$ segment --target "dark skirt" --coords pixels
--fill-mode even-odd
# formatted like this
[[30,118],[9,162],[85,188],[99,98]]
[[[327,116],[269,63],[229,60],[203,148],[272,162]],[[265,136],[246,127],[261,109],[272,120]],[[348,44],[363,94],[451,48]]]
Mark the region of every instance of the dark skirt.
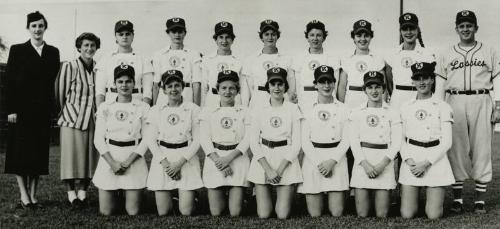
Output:
[[49,153],[51,120],[49,115],[44,115],[43,112],[35,113],[37,112],[29,113],[22,112],[17,114],[17,123],[13,124],[9,122],[8,129],[7,144],[5,164],[5,173],[21,175],[48,175]]

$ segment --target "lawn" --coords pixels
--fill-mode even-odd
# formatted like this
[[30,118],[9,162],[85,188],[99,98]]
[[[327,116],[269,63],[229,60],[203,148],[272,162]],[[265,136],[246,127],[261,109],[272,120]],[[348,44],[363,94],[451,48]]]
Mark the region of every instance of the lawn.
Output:
[[[366,218],[359,218],[349,211],[346,216],[336,218],[325,215],[318,218],[311,218],[306,214],[304,197],[297,195],[292,217],[287,220],[270,219],[264,220],[257,218],[254,211],[250,210],[242,217],[232,218],[228,216],[216,217],[211,217],[207,210],[207,203],[202,190],[199,199],[200,210],[198,214],[192,217],[174,216],[159,217],[155,214],[154,197],[151,192],[145,191],[145,199],[142,214],[133,217],[122,214],[117,216],[105,217],[98,214],[97,191],[93,186],[90,193],[90,208],[82,210],[72,210],[67,203],[64,187],[59,178],[59,148],[55,146],[51,148],[50,167],[50,175],[42,177],[39,189],[39,198],[44,205],[45,209],[28,212],[25,216],[18,215],[14,209],[19,199],[17,187],[14,177],[9,175],[0,174],[0,228],[100,228],[154,228],[158,227],[181,228],[216,228],[305,228],[353,228],[480,228],[500,228],[500,177],[499,173],[500,163],[499,147],[500,143],[500,134],[496,134],[495,139],[493,159],[494,175],[493,182],[489,185],[486,200],[488,213],[480,215],[472,212],[472,182],[467,182],[465,202],[466,213],[459,215],[446,214],[443,219],[434,221],[428,220],[422,216],[412,220],[406,220],[399,217],[397,207],[391,211],[391,217],[386,219]],[[451,201],[451,190],[449,190],[444,208],[448,209]],[[3,171],[5,154],[0,154],[0,171]],[[247,209],[253,209],[251,200]]]

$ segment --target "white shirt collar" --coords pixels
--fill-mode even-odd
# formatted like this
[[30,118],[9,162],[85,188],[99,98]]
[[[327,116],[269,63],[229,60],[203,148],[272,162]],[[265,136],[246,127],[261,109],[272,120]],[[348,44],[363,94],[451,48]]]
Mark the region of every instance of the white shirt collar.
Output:
[[45,42],[41,43],[43,44],[39,46],[38,47],[34,44],[32,40],[30,38],[30,43],[32,46],[37,52],[40,56],[42,55],[42,51],[45,44]]

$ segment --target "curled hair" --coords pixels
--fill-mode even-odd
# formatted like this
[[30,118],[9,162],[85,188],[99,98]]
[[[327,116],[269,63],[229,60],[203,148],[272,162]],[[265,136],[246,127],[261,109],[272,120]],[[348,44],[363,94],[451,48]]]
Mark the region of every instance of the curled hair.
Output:
[[[288,81],[286,80],[284,81],[285,87],[285,93],[288,91],[289,87]],[[270,93],[269,84],[269,82],[266,82],[265,86],[264,86],[266,91],[269,93]],[[279,79],[274,79],[276,80],[271,80],[274,81]]]
[[[229,81],[234,82],[236,86],[237,92],[238,94],[240,91],[240,86],[239,82],[230,80],[226,80],[224,81]],[[217,90],[218,91],[220,90],[219,85],[220,87],[220,83],[218,81],[215,86],[215,87]],[[222,82],[224,82],[223,80]]]
[[326,30],[322,28],[313,27],[308,30],[304,31],[305,36],[306,40],[308,37],[308,33],[313,29],[317,29],[322,31],[323,33],[323,38],[326,39],[328,35],[328,31],[326,31]]
[[217,37],[220,35],[224,34],[228,34],[231,38],[234,42],[234,40],[236,36],[232,33],[228,33],[224,32],[219,34],[214,34],[213,37],[214,40],[217,40]]
[[[417,26],[418,32],[417,38],[421,47],[425,47],[423,41],[422,37],[422,33],[419,26],[418,28]],[[401,31],[400,34],[400,43],[401,45],[404,41],[403,38],[401,34]]]
[[83,42],[83,40],[87,40],[92,41],[96,44],[96,48],[99,49],[100,47],[100,39],[96,35],[92,33],[85,32],[83,33],[77,37],[75,41],[75,45],[76,49],[80,52],[81,47]]
[[159,84],[160,88],[161,88],[165,90],[166,89],[166,85],[167,85],[172,82],[175,81],[179,82],[180,84],[181,82],[182,89],[184,89],[186,85],[186,83],[182,80],[176,77],[171,77],[170,79],[166,80],[161,80],[160,82],[160,86]]
[[275,30],[271,28],[268,28],[262,31],[259,31],[259,38],[261,39],[263,38],[263,34],[269,30],[272,30],[276,32],[278,40],[280,37],[281,32],[279,30]]
[[[368,34],[372,39],[374,36],[374,32],[372,31],[368,31],[370,32],[362,32],[360,33],[365,33]],[[351,33],[351,37],[353,40],[355,35],[357,35],[353,32],[355,31],[351,31],[350,35]]]

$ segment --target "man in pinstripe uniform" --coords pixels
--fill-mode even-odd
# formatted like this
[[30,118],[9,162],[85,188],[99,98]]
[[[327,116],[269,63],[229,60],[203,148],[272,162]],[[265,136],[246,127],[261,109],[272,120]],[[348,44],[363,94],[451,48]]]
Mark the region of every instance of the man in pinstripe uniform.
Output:
[[452,167],[456,182],[453,186],[454,200],[451,210],[457,213],[463,212],[463,203],[462,194],[463,184],[466,179],[474,179],[476,194],[474,208],[475,213],[485,213],[484,193],[486,192],[487,184],[492,180],[492,161],[491,157],[492,149],[493,123],[500,122],[500,92],[492,96],[492,90],[500,87],[500,81],[498,75],[500,71],[499,59],[496,51],[475,39],[475,34],[478,30],[477,19],[473,11],[463,10],[456,15],[456,31],[460,39],[459,43],[446,50],[439,58],[436,72],[441,78],[436,80],[436,94],[442,98],[446,95],[446,101],[451,105],[454,114],[453,137],[452,147],[448,154]]

